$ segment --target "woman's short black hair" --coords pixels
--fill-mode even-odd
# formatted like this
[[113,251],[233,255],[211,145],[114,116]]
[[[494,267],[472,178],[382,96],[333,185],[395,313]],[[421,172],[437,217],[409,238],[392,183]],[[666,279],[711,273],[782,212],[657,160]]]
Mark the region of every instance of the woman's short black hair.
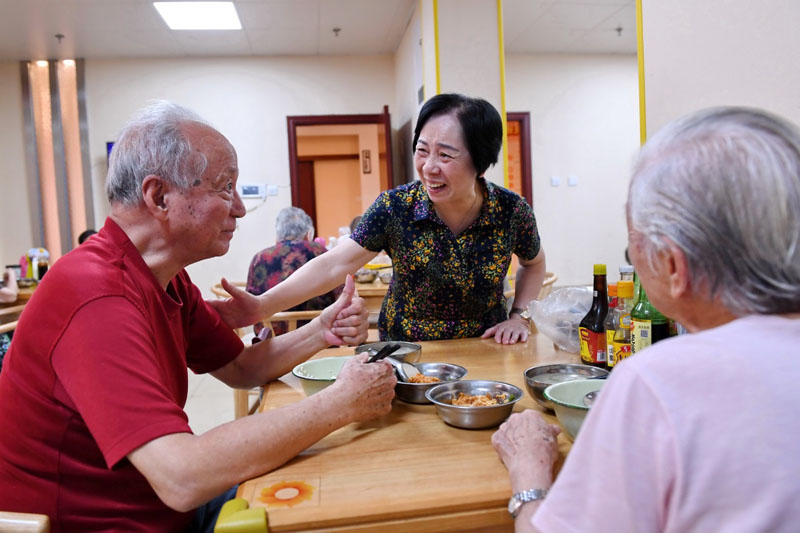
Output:
[[502,120],[497,110],[488,101],[478,98],[473,98],[455,93],[438,94],[425,102],[419,114],[414,132],[414,136],[412,145],[414,152],[421,132],[427,121],[436,116],[447,114],[452,114],[458,119],[462,129],[469,153],[478,176],[482,176],[489,167],[497,163],[499,151],[502,146]]

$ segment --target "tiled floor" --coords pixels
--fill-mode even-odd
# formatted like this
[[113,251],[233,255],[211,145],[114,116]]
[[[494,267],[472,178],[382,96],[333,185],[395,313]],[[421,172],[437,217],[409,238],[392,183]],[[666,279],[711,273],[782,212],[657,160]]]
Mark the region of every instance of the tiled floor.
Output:
[[202,434],[215,426],[234,420],[233,390],[229,387],[209,374],[197,375],[188,370],[189,384],[189,390],[185,410],[188,414],[190,426],[195,434]]

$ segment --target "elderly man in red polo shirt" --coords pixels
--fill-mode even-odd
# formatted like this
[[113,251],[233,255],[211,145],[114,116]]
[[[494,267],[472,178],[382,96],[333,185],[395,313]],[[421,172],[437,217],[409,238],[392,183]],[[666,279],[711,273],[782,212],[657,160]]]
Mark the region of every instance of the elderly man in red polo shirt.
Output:
[[236,151],[224,137],[189,111],[164,101],[145,108],[125,127],[112,152],[106,187],[112,211],[100,233],[61,259],[51,269],[24,311],[0,378],[0,509],[48,514],[56,531],[178,531],[190,526],[198,508],[241,481],[276,468],[330,432],[349,423],[373,418],[390,412],[395,379],[388,363],[368,364],[359,356],[345,366],[334,385],[294,405],[233,421],[199,436],[191,433],[183,407],[187,396],[187,367],[198,373],[209,373],[232,387],[249,388],[277,378],[317,351],[332,344],[359,343],[366,338],[367,312],[350,278],[341,297],[312,322],[294,332],[247,348],[204,301],[184,268],[198,261],[226,253],[244,207],[235,187],[238,175]]

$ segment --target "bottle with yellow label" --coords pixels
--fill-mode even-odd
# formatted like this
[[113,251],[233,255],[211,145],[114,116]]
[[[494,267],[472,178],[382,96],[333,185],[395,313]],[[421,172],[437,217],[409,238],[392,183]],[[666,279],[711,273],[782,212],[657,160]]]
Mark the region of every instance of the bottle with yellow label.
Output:
[[611,359],[613,352],[613,340],[616,329],[615,313],[618,303],[618,297],[617,284],[608,283],[608,291],[609,307],[604,324],[604,328],[606,337],[607,351],[607,363],[610,367]]
[[608,302],[606,272],[606,264],[594,264],[594,279],[593,302],[591,308],[581,321],[579,325],[579,335],[581,360],[585,364],[602,367],[606,367],[607,355],[607,346],[604,325],[604,321],[608,312]]
[[611,371],[618,363],[631,355],[631,317],[630,315],[633,304],[634,286],[633,281],[627,280],[621,280],[617,285],[618,302],[615,314],[616,329],[612,344],[613,346],[608,358],[608,367]]

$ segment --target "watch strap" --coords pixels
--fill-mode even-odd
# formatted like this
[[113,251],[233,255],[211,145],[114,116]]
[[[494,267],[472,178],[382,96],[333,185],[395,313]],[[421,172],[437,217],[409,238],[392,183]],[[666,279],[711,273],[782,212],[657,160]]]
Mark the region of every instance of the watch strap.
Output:
[[516,518],[520,511],[523,504],[533,501],[538,501],[544,499],[548,492],[548,489],[530,489],[524,491],[513,494],[513,495],[509,503],[509,511],[513,519]]

